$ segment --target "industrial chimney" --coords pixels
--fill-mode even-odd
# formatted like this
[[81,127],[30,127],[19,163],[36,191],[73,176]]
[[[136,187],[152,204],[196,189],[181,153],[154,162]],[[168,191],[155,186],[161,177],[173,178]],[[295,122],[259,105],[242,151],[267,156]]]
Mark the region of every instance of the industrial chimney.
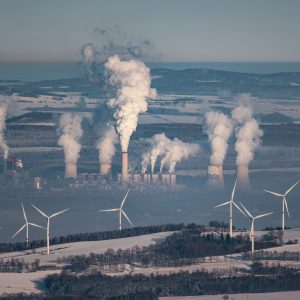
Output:
[[208,186],[216,188],[220,188],[224,187],[223,169],[223,165],[209,165],[208,168]]
[[100,175],[108,175],[110,173],[111,169],[111,164],[109,163],[100,163]]
[[65,178],[77,178],[77,164],[73,162],[67,162],[69,163],[65,163]]
[[122,152],[122,182],[127,182],[128,180],[128,152]]
[[250,189],[250,183],[249,174],[248,165],[237,165],[237,181],[240,188],[245,189]]

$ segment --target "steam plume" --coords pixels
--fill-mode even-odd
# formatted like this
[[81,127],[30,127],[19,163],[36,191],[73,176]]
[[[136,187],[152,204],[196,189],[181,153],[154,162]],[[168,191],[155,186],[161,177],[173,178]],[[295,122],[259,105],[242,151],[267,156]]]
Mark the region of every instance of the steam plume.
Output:
[[59,122],[59,132],[58,130],[60,136],[58,141],[58,145],[62,146],[64,149],[65,163],[76,163],[78,159],[81,148],[80,140],[82,136],[83,132],[81,126],[82,117],[79,115],[71,113],[65,113],[61,115]]
[[247,165],[253,160],[254,156],[254,152],[260,144],[260,139],[263,135],[263,131],[259,127],[258,123],[253,117],[252,107],[246,104],[242,103],[232,111],[232,118],[234,122],[235,122],[237,126],[235,130],[236,141],[235,145],[235,149],[237,153],[236,164],[239,165]]
[[6,142],[5,137],[6,120],[7,110],[7,105],[5,102],[1,102],[0,105],[0,146],[3,152],[4,158],[5,159],[9,158],[8,157],[9,148]]
[[156,161],[158,157],[162,157],[160,165],[160,172],[162,172],[164,167],[167,167],[169,172],[171,173],[175,171],[176,164],[181,161],[186,159],[191,156],[194,156],[199,153],[200,149],[199,145],[195,144],[185,143],[178,139],[171,140],[164,135],[166,134],[157,134],[147,141],[152,145],[152,149],[150,151],[143,154],[142,167],[142,171],[146,171],[149,165],[151,166],[151,172],[153,172]]
[[205,131],[207,134],[211,145],[211,149],[212,153],[210,157],[210,161],[211,165],[219,166],[222,165],[227,152],[228,144],[228,140],[232,133],[233,129],[232,121],[225,114],[218,112],[208,112],[205,116],[205,120],[206,122],[205,127]]
[[117,55],[108,58],[105,67],[108,73],[109,79],[109,83],[116,88],[116,97],[108,101],[108,106],[115,110],[114,117],[117,121],[116,128],[120,136],[120,140],[122,152],[127,152],[130,138],[134,130],[136,130],[139,114],[147,111],[147,98],[156,98],[156,90],[151,88],[151,83],[150,70],[145,65],[145,64],[137,60],[122,61]]
[[99,162],[102,163],[111,164],[112,159],[115,153],[115,145],[117,141],[117,135],[115,129],[112,125],[108,125],[102,136],[98,141],[96,145],[97,150],[98,148],[99,154]]
[[98,53],[95,48],[93,44],[89,43],[87,43],[81,48],[82,64],[85,70],[85,74],[88,80],[93,83],[99,83],[100,80],[101,82],[101,76],[99,72],[97,72],[97,59]]

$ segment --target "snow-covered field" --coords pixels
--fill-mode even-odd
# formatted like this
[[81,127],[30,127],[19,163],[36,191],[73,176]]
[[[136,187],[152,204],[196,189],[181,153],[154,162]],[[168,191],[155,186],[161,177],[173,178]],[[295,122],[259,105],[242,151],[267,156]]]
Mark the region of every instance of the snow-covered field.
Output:
[[104,253],[108,249],[118,250],[119,249],[127,249],[136,246],[142,247],[147,246],[159,240],[164,238],[173,232],[164,232],[160,233],[157,233],[132,237],[99,241],[95,241],[79,242],[62,244],[51,246],[50,251],[51,251],[50,256],[46,255],[46,247],[28,251],[22,251],[6,253],[0,253],[0,259],[12,259],[10,258],[23,259],[28,263],[35,261],[35,259],[39,259],[41,265],[50,264],[54,264],[58,258],[74,255],[88,255],[91,253]]
[[[273,299],[274,300],[299,300],[300,298],[300,291],[291,291],[289,292],[282,292],[266,293],[262,293],[240,294],[228,294],[229,298],[227,299],[232,300],[263,300],[261,299],[269,300]],[[220,295],[209,295],[201,296],[171,297],[161,297],[160,300],[222,300],[224,295],[222,294]]]

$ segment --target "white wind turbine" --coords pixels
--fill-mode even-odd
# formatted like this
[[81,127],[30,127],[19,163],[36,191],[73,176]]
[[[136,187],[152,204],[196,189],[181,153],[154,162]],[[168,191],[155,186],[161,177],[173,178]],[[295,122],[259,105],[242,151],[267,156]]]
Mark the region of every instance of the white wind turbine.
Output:
[[122,214],[124,215],[127,220],[131,225],[133,227],[134,227],[133,223],[132,223],[127,215],[123,209],[123,206],[125,202],[127,197],[130,190],[128,190],[126,194],[121,203],[121,204],[120,208],[111,209],[101,210],[99,211],[102,212],[119,212],[119,229],[121,232],[122,228]]
[[26,228],[26,240],[27,246],[28,248],[29,238],[29,225],[36,227],[45,229],[45,228],[39,225],[29,222],[28,221],[26,213],[22,202],[21,202],[23,214],[25,220],[25,224],[10,238],[12,239],[16,236],[25,228]]
[[237,179],[236,178],[234,186],[232,191],[231,198],[229,201],[223,203],[216,206],[214,207],[216,208],[230,204],[230,237],[233,237],[233,225],[232,214],[232,210],[233,204],[245,217],[245,214],[241,209],[234,201],[234,197],[237,181]]
[[40,214],[47,218],[47,229],[46,227],[47,233],[47,253],[49,256],[50,252],[50,219],[69,210],[69,208],[62,211],[57,212],[49,216],[47,215],[38,208],[32,204],[31,204]]
[[292,186],[283,194],[276,193],[268,190],[263,190],[266,192],[270,193],[274,195],[282,198],[282,229],[283,233],[285,229],[285,207],[289,218],[290,218],[290,216],[288,208],[287,201],[286,197],[289,192],[300,182],[298,181]]
[[243,208],[249,217],[250,217],[251,221],[250,237],[252,245],[251,250],[252,256],[254,253],[254,240],[255,236],[254,225],[255,220],[263,217],[269,215],[273,214],[273,212],[263,214],[259,215],[258,215],[254,217],[253,216],[245,207],[241,202],[240,204]]

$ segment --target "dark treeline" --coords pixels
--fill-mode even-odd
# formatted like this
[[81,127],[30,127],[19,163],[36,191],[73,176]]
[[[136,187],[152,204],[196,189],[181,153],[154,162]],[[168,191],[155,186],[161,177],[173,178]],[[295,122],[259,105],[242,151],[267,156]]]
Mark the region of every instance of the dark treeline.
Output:
[[[192,273],[184,272],[167,275],[156,275],[146,276],[142,275],[115,277],[106,276],[99,273],[87,275],[71,275],[64,272],[59,275],[51,275],[46,278],[45,283],[49,294],[58,297],[61,295],[73,295],[99,299],[109,299],[106,297],[117,297],[129,295],[130,293],[145,292],[155,292],[155,296],[179,296],[234,293],[268,292],[292,290],[298,290],[300,285],[300,276],[296,270],[278,266],[274,267],[268,271],[265,267],[263,272],[257,274],[253,272],[248,275],[241,275],[237,273],[230,277],[218,276],[212,273],[198,271]],[[255,271],[259,270],[259,266],[255,266]],[[271,276],[263,274],[273,274]]]
[[[197,228],[202,230],[205,227],[201,225],[191,224],[186,225],[182,224],[167,224],[155,226],[139,227],[124,229],[122,231],[116,230],[112,231],[108,231],[89,233],[70,234],[70,235],[52,238],[50,242],[51,245],[55,245],[65,243],[77,242],[86,241],[96,241],[130,237],[168,231],[176,231],[181,230],[187,228]],[[18,251],[40,248],[46,246],[46,240],[37,240],[29,242],[28,248],[26,242],[8,243],[0,243],[0,253]]]
[[[71,256],[57,260],[60,263],[67,263],[66,268],[74,272],[81,272],[87,270],[90,266],[97,267],[97,270],[103,271],[108,266],[112,269],[124,269],[124,264],[135,265],[142,267],[156,266],[157,267],[173,267],[194,264],[204,261],[205,257],[225,255],[247,251],[250,249],[250,242],[249,237],[239,236],[232,238],[228,235],[208,233],[202,232],[196,229],[187,229],[174,233],[162,241],[158,243],[142,248],[136,247],[124,250],[120,249],[115,251],[109,248],[105,253],[99,254],[92,253],[88,256],[84,255]],[[256,242],[256,249],[268,248],[279,244],[275,240],[260,240]],[[114,268],[111,266],[118,266],[118,268]]]
[[255,260],[272,260],[291,261],[300,261],[300,252],[292,252],[286,251],[282,252],[272,251],[267,251],[259,250],[261,251],[257,251],[252,255],[249,253],[243,253],[243,259],[248,260],[251,258],[252,258]]
[[26,263],[24,259],[20,259],[13,258],[5,260],[1,259],[0,262],[0,271],[1,273],[10,272],[14,272],[18,273],[25,272],[34,272],[38,270],[39,270],[39,263],[40,263],[39,259],[36,259],[34,262],[30,263]]

